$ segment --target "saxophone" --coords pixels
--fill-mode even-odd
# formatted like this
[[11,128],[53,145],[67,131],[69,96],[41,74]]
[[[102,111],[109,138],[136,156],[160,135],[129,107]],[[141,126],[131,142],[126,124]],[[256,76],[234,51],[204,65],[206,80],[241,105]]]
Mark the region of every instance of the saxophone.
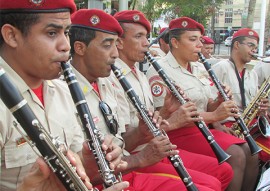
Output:
[[[264,126],[259,124],[259,121],[263,121],[267,124],[268,123],[264,116],[260,116],[256,123],[253,125],[251,125],[251,123],[255,117],[256,117],[259,110],[259,103],[261,100],[262,99],[267,97],[270,92],[270,75],[264,82],[261,86],[257,94],[253,99],[248,106],[244,111],[242,115],[242,117],[247,127],[249,127],[249,130],[251,130],[257,126],[260,131],[265,137],[270,136],[269,132],[270,131],[265,128],[270,128],[269,125],[269,124]],[[232,126],[232,130],[236,133],[239,138],[243,138],[243,136],[239,127],[237,123],[234,123]],[[268,135],[267,133],[268,131]]]
[[[256,143],[252,136],[250,134],[249,130],[244,121],[242,117],[235,117],[235,119],[238,125],[240,130],[243,134],[244,139],[246,140],[250,148],[251,154],[252,155],[256,154],[262,150]],[[199,57],[205,68],[209,74],[209,75],[213,81],[221,96],[223,97],[224,101],[226,101],[230,100],[221,83],[212,69],[210,65],[206,60],[202,53],[198,53]]]

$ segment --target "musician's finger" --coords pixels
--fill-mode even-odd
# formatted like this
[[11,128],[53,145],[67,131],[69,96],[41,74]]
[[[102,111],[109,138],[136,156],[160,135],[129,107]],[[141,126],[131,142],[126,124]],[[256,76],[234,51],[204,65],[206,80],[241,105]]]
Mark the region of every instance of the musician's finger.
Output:
[[169,150],[166,152],[167,156],[176,155],[180,154],[179,153],[179,151],[177,150]]
[[113,140],[113,136],[111,135],[106,135],[104,138],[104,140],[101,146],[103,147],[101,148],[105,151],[109,151],[107,150],[111,151],[112,150]]
[[38,158],[32,167],[27,175],[27,176],[24,177],[21,184],[20,184],[16,190],[19,191],[29,190],[31,188],[35,188],[49,177],[51,171],[50,170],[50,169],[42,158]]
[[103,190],[104,191],[119,191],[123,190],[129,186],[129,182],[125,181],[115,184],[112,186]]
[[78,154],[71,152],[73,151],[68,150],[67,154],[67,158],[68,158],[71,164],[71,165],[76,167],[76,171],[78,175],[83,181],[87,187],[87,188],[92,189],[92,183],[91,185],[89,177],[86,174],[85,170]]
[[122,154],[122,149],[118,146],[114,145],[112,151],[106,154],[106,158],[110,163],[111,161],[111,165],[114,165],[110,167],[114,168],[121,162]]
[[158,121],[161,122],[160,120],[162,120],[161,116],[160,116],[158,111],[156,111],[153,113],[152,120],[154,123],[158,123]]
[[86,180],[88,180],[89,183],[89,179],[86,174],[85,170],[78,154],[74,153],[70,150],[68,150],[67,155],[67,157],[72,165],[76,167],[76,170],[78,174],[81,178],[81,179]]
[[[38,158],[36,161],[36,162],[33,167],[37,169],[36,170],[41,172],[44,178],[44,179],[48,177],[50,174],[50,169],[46,163],[42,158]],[[39,168],[36,168],[37,166]],[[36,164],[36,167],[35,166]]]
[[128,163],[126,161],[122,160],[121,160],[119,164],[116,166],[115,170],[119,172],[125,171],[128,167]]

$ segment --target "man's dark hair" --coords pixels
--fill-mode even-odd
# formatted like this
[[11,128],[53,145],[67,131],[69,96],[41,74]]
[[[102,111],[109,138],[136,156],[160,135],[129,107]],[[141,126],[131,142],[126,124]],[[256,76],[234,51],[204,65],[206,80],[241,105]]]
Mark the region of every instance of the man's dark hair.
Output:
[[121,22],[119,22],[120,25],[123,30],[122,36],[120,37],[124,38],[125,36],[126,30],[127,32],[125,25],[125,23]]
[[[19,30],[20,30],[22,34],[26,37],[27,36],[29,32],[31,27],[39,21],[39,17],[40,18],[38,13],[1,13],[0,16],[0,28],[2,28],[4,24],[9,24],[15,27]],[[4,40],[2,34],[0,36],[0,47],[2,47],[4,43]]]
[[176,29],[175,30],[169,31],[169,42],[170,50],[172,48],[171,39],[174,38],[178,40],[179,40],[181,35],[185,33],[186,30]]
[[[160,39],[163,39],[166,44],[169,44],[169,31],[166,32],[162,35]],[[160,41],[158,41],[159,43],[160,45]]]
[[109,14],[113,16],[117,13],[117,10],[116,9],[112,9],[111,13]]
[[84,43],[87,47],[91,41],[92,40],[94,39],[96,35],[96,31],[95,30],[91,30],[87,28],[80,27],[74,26],[72,26],[70,30],[70,35],[69,33],[70,38],[70,42],[71,48],[70,52],[71,56],[73,56],[75,52],[74,49],[74,45],[75,41],[79,41]]
[[235,42],[238,41],[239,43],[243,43],[243,41],[247,38],[245,36],[241,36],[239,37],[238,37],[232,40],[231,45],[230,49],[231,47],[231,53]]

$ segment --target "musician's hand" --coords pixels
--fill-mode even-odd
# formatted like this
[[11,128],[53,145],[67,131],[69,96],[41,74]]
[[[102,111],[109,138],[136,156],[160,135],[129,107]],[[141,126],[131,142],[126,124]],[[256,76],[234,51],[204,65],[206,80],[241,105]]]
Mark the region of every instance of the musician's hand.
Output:
[[[153,134],[149,131],[149,128],[145,122],[141,117],[137,117],[139,118],[139,125],[138,127],[139,133],[142,137],[144,140],[144,142],[148,142],[149,141],[153,138]],[[159,111],[152,112],[150,111],[149,110],[148,115],[157,128],[161,128],[160,127],[162,123],[167,123],[167,121],[165,120],[160,116]]]
[[[98,172],[98,169],[97,162],[92,152],[89,148],[88,143],[85,142],[83,145],[82,153],[83,163],[86,170],[87,175],[91,178],[91,182],[94,184],[96,184],[100,183],[100,176]],[[122,148],[121,148],[112,142],[113,140],[113,136],[108,135],[106,136],[105,136],[104,140],[101,146],[102,146],[103,151],[106,151],[106,158],[109,163],[109,165],[111,169],[115,169],[122,161],[121,162],[122,152]]]
[[179,128],[184,127],[194,126],[194,122],[197,122],[201,120],[200,116],[199,118],[199,113],[197,112],[197,108],[195,104],[192,102],[188,102],[178,108],[175,112],[173,112],[167,120],[169,123],[170,124],[166,126],[166,124],[161,125],[161,128],[165,130],[165,131],[169,131],[174,130]]
[[230,134],[234,136],[238,136],[237,135],[231,128],[227,127],[226,126],[221,124],[218,122],[212,124],[215,129],[221,131],[225,133]]
[[110,187],[103,190],[104,191],[121,191],[128,187],[129,186],[129,182],[125,181],[118,183]]
[[[24,178],[21,184],[18,186],[17,191],[52,191],[50,190],[57,191],[65,191],[66,189],[57,177],[51,170],[42,158],[38,158],[29,172]],[[89,179],[83,169],[84,168],[78,167],[80,168],[78,173],[81,177],[85,184],[89,190],[92,189],[92,185],[89,181]],[[81,163],[77,161],[71,153],[69,153],[68,156],[73,164],[81,164]]]
[[226,101],[221,103],[218,107],[213,113],[214,114],[213,119],[214,117],[215,121],[220,121],[225,119],[229,117],[237,117],[237,118],[241,116],[238,114],[237,113],[239,112],[238,108],[235,104],[234,101],[229,100],[231,101]]
[[270,107],[269,100],[268,98],[264,98],[260,100],[259,107],[259,114],[262,115],[266,116]]
[[[181,104],[177,99],[171,92],[168,88],[164,86],[166,90],[166,95],[164,99],[164,103],[163,107],[161,107],[159,111],[161,116],[165,119],[169,118],[171,114],[177,110],[181,105]],[[183,91],[179,88],[178,87],[178,91],[186,100],[186,96],[185,96]]]
[[[227,85],[222,85],[222,87],[223,87],[226,94],[230,100],[233,100],[232,92],[230,87]],[[224,103],[224,100],[221,94],[218,92],[218,95],[217,100],[219,103],[220,105],[223,101]]]
[[153,49],[149,50],[150,54],[154,57],[155,57],[159,56],[158,52],[155,50],[151,50]]
[[165,136],[157,136],[150,141],[144,149],[139,152],[135,154],[137,158],[137,160],[140,164],[139,167],[143,168],[154,164],[160,161],[165,157],[178,154],[178,150],[174,150],[178,147],[175,145],[171,144],[170,140]]

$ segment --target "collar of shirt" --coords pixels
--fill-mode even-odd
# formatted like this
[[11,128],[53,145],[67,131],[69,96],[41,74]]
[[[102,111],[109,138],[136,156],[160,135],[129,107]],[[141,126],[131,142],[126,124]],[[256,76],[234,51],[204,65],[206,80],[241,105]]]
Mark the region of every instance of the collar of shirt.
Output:
[[[197,62],[191,62],[189,63],[192,73],[185,68],[180,65],[170,51],[164,58],[165,59],[169,66],[175,69],[179,68],[182,72],[189,75],[193,75],[194,76],[196,70],[197,72],[197,67],[198,67],[196,63]],[[159,63],[163,62],[162,61],[161,59]]]
[[[247,65],[245,65],[243,70],[245,70],[245,73],[244,78],[247,79],[245,78],[250,77],[251,73],[251,71],[254,69],[252,68],[247,67]],[[228,58],[228,62],[229,62],[231,67],[234,69],[234,65]]]
[[[12,82],[17,83],[15,84],[19,91],[22,95],[26,93],[28,93],[31,95],[32,99],[36,101],[38,104],[38,99],[36,99],[33,95],[33,91],[29,91],[31,90],[30,88],[25,82],[10,66],[0,57],[0,67],[1,67],[5,70],[8,75],[8,76]],[[48,91],[50,87],[51,89],[52,87],[52,91],[55,87],[53,80],[44,80],[43,83],[43,89],[44,91]],[[44,106],[42,105],[41,105],[42,107]]]
[[[130,73],[131,71],[133,74],[132,69],[133,68],[128,67],[128,65],[123,61],[119,58],[117,58],[115,62],[115,64],[121,71],[124,76]],[[134,67],[136,70],[135,66]]]
[[43,90],[43,84],[41,84],[38,88],[34,89],[31,90],[36,94],[36,95],[39,99],[43,105],[44,107],[44,103]]

